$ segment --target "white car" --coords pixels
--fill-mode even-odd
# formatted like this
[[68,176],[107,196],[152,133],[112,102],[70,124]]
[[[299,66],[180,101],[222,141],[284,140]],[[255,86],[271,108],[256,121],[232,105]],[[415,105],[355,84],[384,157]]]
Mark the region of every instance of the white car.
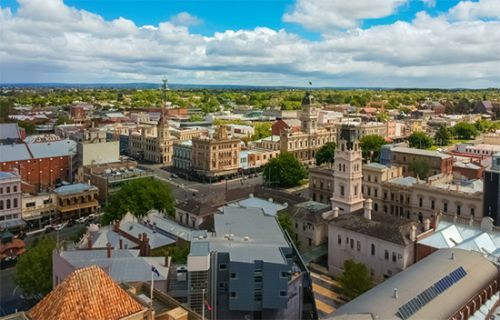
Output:
[[55,226],[54,229],[55,231],[59,231],[63,229],[65,226],[65,224],[59,224]]
[[79,223],[85,223],[87,221],[87,217],[81,217],[77,219],[76,222]]

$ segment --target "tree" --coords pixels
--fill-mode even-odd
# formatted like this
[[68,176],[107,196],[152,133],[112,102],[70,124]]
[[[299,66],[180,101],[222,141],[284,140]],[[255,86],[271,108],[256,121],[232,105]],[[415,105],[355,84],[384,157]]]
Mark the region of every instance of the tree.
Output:
[[450,141],[452,137],[452,135],[449,129],[448,128],[444,126],[440,126],[440,127],[436,132],[434,138],[435,143],[440,146],[445,146],[450,144]]
[[428,163],[424,160],[415,160],[411,162],[410,162],[408,166],[409,171],[412,172],[420,178],[424,179],[428,177],[430,172],[430,167]]
[[24,294],[29,295],[44,295],[48,293],[52,290],[52,253],[56,246],[55,240],[45,236],[40,239],[35,245],[24,254],[20,256],[16,266],[15,281],[17,285],[21,288]]
[[282,229],[286,231],[294,243],[297,248],[301,245],[298,239],[298,236],[293,226],[293,222],[289,214],[286,210],[285,210],[278,212],[278,221],[282,228]]
[[373,281],[369,273],[367,268],[364,264],[356,262],[352,260],[345,260],[344,263],[344,271],[338,279],[338,281],[341,285],[341,290],[344,295],[350,299],[353,299],[372,288],[373,284]]
[[125,213],[130,212],[138,218],[144,217],[150,209],[156,209],[164,212],[171,216],[175,215],[174,206],[174,201],[169,186],[162,181],[151,178],[145,178],[132,181],[127,183],[116,193],[111,196],[109,203],[105,209],[105,213],[103,217],[103,223],[108,223],[113,220],[122,218]]
[[408,141],[409,141],[409,145],[411,148],[426,149],[427,149],[433,146],[433,142],[432,138],[427,135],[423,132],[415,132],[409,136]]
[[262,122],[258,123],[254,123],[254,133],[251,137],[251,141],[253,141],[265,138],[271,136],[271,131],[272,123],[270,122]]
[[367,135],[363,136],[360,140],[360,146],[362,150],[362,154],[364,158],[370,157],[370,161],[374,161],[378,158],[380,150],[383,145],[387,143],[382,136],[374,134],[372,135]]
[[316,152],[315,156],[316,164],[316,165],[320,165],[324,163],[328,163],[330,166],[334,163],[334,159],[336,144],[333,142],[329,142],[325,144]]
[[460,122],[453,127],[455,135],[460,139],[468,140],[471,139],[475,138],[476,135],[477,137],[478,132],[476,126],[473,124],[464,122]]
[[297,159],[290,153],[284,152],[277,157],[270,160],[264,167],[263,177],[265,182],[271,186],[276,185],[287,188],[299,185],[302,179],[306,178],[307,172]]
[[35,134],[36,130],[36,127],[34,123],[29,121],[19,121],[18,124],[18,126],[24,129],[26,133],[26,135],[30,135]]
[[58,117],[55,124],[57,125],[68,124],[72,123],[72,119],[71,121],[68,116],[64,115],[62,115]]

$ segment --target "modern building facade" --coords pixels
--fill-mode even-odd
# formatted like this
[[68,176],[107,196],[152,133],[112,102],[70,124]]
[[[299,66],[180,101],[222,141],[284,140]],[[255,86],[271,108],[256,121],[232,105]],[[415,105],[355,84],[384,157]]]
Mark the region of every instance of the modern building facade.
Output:
[[495,226],[500,226],[500,153],[495,153],[492,158],[492,164],[491,168],[485,171],[484,184],[483,216],[487,217],[491,217],[493,219]]

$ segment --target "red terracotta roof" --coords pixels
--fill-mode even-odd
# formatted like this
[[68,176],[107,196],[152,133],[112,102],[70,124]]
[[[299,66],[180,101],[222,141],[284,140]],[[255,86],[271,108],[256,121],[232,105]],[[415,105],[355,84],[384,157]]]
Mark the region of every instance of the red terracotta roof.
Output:
[[35,320],[68,320],[121,319],[141,311],[146,308],[138,302],[117,285],[102,269],[94,265],[89,267],[76,270],[57,287],[27,313],[29,318]]

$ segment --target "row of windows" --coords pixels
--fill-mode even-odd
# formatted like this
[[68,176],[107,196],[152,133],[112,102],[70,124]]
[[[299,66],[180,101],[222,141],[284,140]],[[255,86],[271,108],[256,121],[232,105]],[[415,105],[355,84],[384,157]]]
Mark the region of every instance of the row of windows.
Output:
[[17,219],[19,218],[19,215],[15,214],[13,215],[0,215],[0,221],[8,220]]
[[[4,190],[5,190],[5,194],[10,194],[11,192],[11,187],[9,186],[5,187],[4,189],[4,187],[0,187],[0,194],[4,194]],[[18,188],[17,185],[14,185],[12,188],[12,193],[16,193],[18,192]]]
[[[398,259],[402,259],[402,255],[395,252],[392,252],[392,262],[397,262]],[[354,250],[354,244],[355,240],[351,238],[347,237],[346,238],[346,244],[348,244],[351,249]],[[376,248],[375,244],[372,243],[370,247],[370,252],[372,256],[376,256]],[[390,254],[388,250],[384,250],[384,257],[385,261],[390,259]],[[356,241],[356,249],[357,251],[361,251],[361,243],[358,239],[358,241]],[[338,235],[338,246],[342,245],[342,239],[341,235]]]
[[4,205],[4,200],[0,200],[0,210],[15,208],[18,208],[18,199],[16,198],[14,198],[12,202],[12,207],[11,204],[11,199],[9,199],[5,200],[5,208]]

